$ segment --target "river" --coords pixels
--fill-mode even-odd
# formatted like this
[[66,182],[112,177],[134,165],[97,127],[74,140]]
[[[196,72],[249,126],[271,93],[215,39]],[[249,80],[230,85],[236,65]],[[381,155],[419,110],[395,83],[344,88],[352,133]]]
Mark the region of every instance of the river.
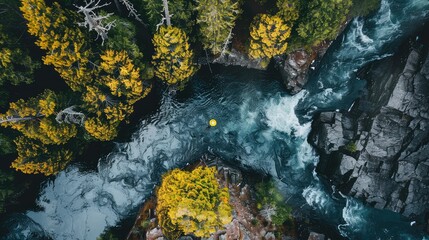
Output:
[[[139,128],[129,142],[118,143],[116,149],[99,160],[97,171],[83,171],[76,165],[72,165],[57,175],[53,180],[45,182],[37,202],[41,210],[11,217],[6,224],[11,233],[3,239],[36,239],[36,235],[45,235],[57,239],[95,239],[106,227],[115,225],[135,212],[159,181],[161,174],[172,168],[182,166],[208,152],[219,156],[233,164],[251,168],[271,174],[277,179],[277,184],[292,205],[337,229],[345,237],[352,239],[429,239],[411,226],[409,221],[394,213],[372,209],[351,198],[343,197],[328,185],[321,182],[314,171],[318,158],[306,139],[310,129],[311,116],[316,111],[331,109],[348,109],[364,88],[365,82],[355,78],[357,70],[371,61],[391,55],[402,40],[428,19],[429,0],[383,0],[380,10],[366,19],[353,19],[344,32],[332,45],[310,76],[310,80],[305,90],[294,96],[287,95],[276,74],[240,68],[216,66],[212,74],[202,71],[195,76],[184,91],[172,96],[166,92],[162,98],[159,109],[142,120]],[[210,118],[217,118],[218,126],[208,129],[207,124]]]

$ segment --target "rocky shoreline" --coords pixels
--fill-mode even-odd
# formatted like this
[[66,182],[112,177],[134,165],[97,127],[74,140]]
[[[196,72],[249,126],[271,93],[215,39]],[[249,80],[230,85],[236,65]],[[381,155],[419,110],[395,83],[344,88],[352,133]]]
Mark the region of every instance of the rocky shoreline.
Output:
[[342,193],[355,197],[364,201],[375,208],[392,210],[420,222],[426,214],[425,222],[427,223],[429,196],[429,52],[428,41],[421,40],[428,38],[427,33],[423,32],[425,36],[419,35],[414,36],[398,50],[396,55],[371,63],[360,71],[359,75],[368,82],[367,93],[355,102],[353,106],[349,111],[332,112],[322,112],[315,117],[308,140],[317,150],[320,155],[320,161],[317,167],[317,172],[331,181]]
[[[221,185],[228,188],[230,196],[230,201],[233,211],[233,220],[222,229],[220,229],[209,238],[201,238],[205,239],[278,239],[279,237],[283,239],[296,239],[295,221],[292,218],[279,226],[266,219],[267,217],[263,211],[258,210],[257,205],[257,201],[255,198],[255,184],[259,181],[263,179],[268,181],[268,177],[255,172],[250,172],[227,165],[219,158],[212,156],[208,157],[206,156],[201,160],[184,168],[188,171],[192,170],[199,166],[216,166],[217,170],[217,179]],[[157,220],[156,208],[157,200],[154,195],[145,202],[140,210],[136,220],[127,238],[128,240],[151,239],[153,240],[165,238]],[[201,239],[191,235],[180,236],[179,239]],[[260,176],[259,180],[255,180],[255,174]],[[267,195],[269,190],[267,189]]]

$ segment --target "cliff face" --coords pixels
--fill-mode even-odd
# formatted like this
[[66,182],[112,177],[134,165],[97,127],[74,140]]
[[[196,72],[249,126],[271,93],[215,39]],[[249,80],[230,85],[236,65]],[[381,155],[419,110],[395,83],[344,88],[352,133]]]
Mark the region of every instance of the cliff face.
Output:
[[323,112],[314,120],[312,130],[309,137],[309,141],[319,152],[321,157],[317,169],[319,174],[328,178],[344,193],[362,199],[376,208],[387,209],[400,213],[408,217],[421,216],[429,211],[429,66],[428,47],[414,42],[412,47],[407,46],[405,51],[392,57],[373,63],[364,70],[365,77],[368,81],[368,91],[366,95],[356,102],[350,112]]

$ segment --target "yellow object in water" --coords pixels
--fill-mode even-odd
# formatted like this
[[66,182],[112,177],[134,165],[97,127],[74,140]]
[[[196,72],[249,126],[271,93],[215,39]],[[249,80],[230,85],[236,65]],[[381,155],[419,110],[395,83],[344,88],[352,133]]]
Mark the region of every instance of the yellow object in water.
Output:
[[215,119],[211,119],[209,122],[209,124],[211,127],[215,127],[217,125],[217,121]]

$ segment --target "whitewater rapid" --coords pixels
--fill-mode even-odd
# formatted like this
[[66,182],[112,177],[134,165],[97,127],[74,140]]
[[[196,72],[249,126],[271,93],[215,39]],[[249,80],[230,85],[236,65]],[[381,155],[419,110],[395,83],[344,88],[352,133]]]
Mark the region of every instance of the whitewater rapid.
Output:
[[[314,167],[318,160],[312,148],[306,140],[311,124],[305,121],[315,110],[343,108],[347,109],[363,87],[363,81],[356,80],[355,72],[368,62],[391,55],[396,44],[427,18],[429,0],[383,0],[379,12],[367,19],[358,18],[353,20],[338,40],[334,43],[320,63],[320,67],[313,72],[306,90],[294,96],[286,95],[281,85],[272,75],[257,71],[225,67],[213,75],[197,75],[188,86],[186,91],[175,96],[164,95],[159,110],[141,121],[140,128],[128,143],[117,143],[117,148],[100,160],[96,171],[81,171],[78,166],[72,165],[60,173],[51,181],[46,182],[37,202],[42,211],[30,211],[11,222],[12,233],[5,239],[25,239],[34,231],[45,233],[54,239],[95,239],[107,226],[114,226],[122,219],[127,217],[137,209],[159,181],[160,175],[168,170],[198,159],[202,154],[210,152],[234,163],[238,163],[270,174],[277,178],[279,187],[283,190],[285,195],[292,196],[292,204],[306,203],[302,211],[313,211],[339,229],[340,233],[351,238],[375,239],[398,234],[406,238],[409,222],[389,213],[375,211],[352,199],[343,197],[322,183],[314,172]],[[381,223],[375,224],[366,220],[379,215],[395,219],[387,224],[380,218]],[[216,128],[207,128],[207,121],[215,117],[219,123]],[[401,229],[400,233],[388,227],[392,225]]]

